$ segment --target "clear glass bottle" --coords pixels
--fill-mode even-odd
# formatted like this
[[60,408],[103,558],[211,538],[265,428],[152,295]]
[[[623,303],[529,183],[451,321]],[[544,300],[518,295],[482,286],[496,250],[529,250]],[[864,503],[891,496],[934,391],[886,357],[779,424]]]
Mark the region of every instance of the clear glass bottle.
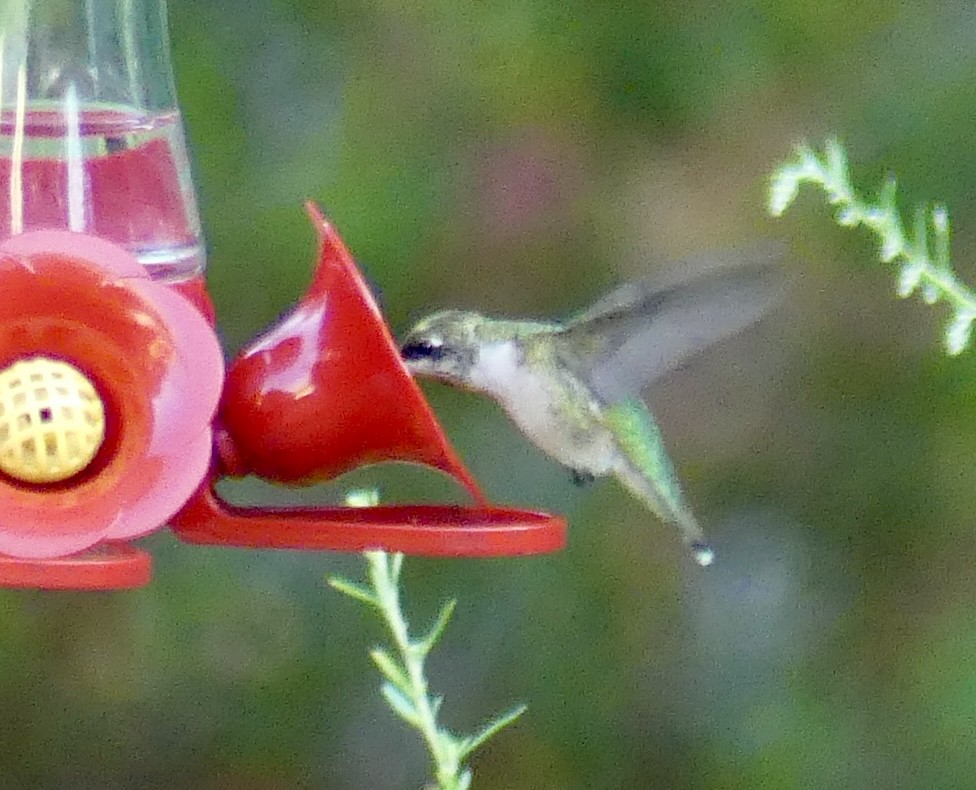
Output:
[[61,228],[98,235],[130,249],[155,278],[177,281],[202,273],[205,266],[204,247],[171,67],[165,0],[0,0],[0,238],[38,228]]

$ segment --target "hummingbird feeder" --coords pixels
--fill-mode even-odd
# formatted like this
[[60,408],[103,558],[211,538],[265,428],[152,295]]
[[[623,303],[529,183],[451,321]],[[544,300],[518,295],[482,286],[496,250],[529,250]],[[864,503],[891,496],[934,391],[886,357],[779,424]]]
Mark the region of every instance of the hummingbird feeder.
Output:
[[[565,544],[565,522],[557,516],[490,505],[446,438],[423,395],[402,363],[395,342],[355,263],[336,231],[312,203],[306,207],[319,238],[319,259],[310,288],[293,310],[244,349],[226,368],[215,330],[215,316],[206,286],[203,244],[170,64],[164,0],[88,3],[71,0],[8,0],[0,24],[0,586],[72,589],[119,589],[145,585],[151,577],[151,556],[129,542],[167,525],[187,543],[239,547],[345,551],[376,549],[450,558],[521,555],[557,550]],[[395,460],[427,465],[455,477],[474,502],[470,505],[405,504],[369,507],[269,508],[233,506],[220,498],[215,487],[220,478],[250,475],[290,486],[332,478],[362,465]]]

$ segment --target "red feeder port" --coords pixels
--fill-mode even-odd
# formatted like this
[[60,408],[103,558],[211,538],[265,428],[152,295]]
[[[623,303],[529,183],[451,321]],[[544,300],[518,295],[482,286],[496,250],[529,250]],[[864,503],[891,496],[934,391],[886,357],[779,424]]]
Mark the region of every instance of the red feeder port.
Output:
[[217,446],[222,468],[214,474],[251,475],[292,484],[327,479],[364,464],[395,460],[424,464],[448,473],[464,485],[478,504],[474,507],[409,505],[357,508],[283,509],[239,508],[221,501],[210,484],[204,486],[172,523],[177,534],[189,542],[250,547],[348,551],[375,549],[436,556],[495,556],[531,554],[556,550],[565,545],[565,520],[546,514],[490,506],[448,441],[415,381],[404,366],[395,342],[365,282],[335,229],[312,203],[306,206],[319,234],[320,254],[312,285],[293,311],[243,351],[229,368],[220,411]]

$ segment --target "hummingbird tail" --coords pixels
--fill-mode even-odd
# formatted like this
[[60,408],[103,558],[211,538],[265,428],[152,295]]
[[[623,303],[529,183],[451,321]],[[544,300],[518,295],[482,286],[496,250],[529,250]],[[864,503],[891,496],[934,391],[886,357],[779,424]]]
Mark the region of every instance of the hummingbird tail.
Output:
[[662,486],[660,480],[652,480],[628,464],[623,464],[617,471],[617,476],[627,489],[640,500],[663,521],[677,527],[695,562],[704,568],[713,564],[715,557],[714,551],[706,540],[703,530],[685,503],[674,478],[667,480],[671,485]]
[[696,541],[689,544],[693,557],[697,563],[702,567],[707,567],[714,563],[715,556],[714,551],[709,544],[702,541]]
[[678,527],[696,562],[702,566],[711,565],[715,554],[706,541],[702,530],[684,499],[684,495],[656,424],[646,406],[636,398],[612,405],[606,412],[607,422],[617,440],[622,457],[615,467],[616,474],[625,486],[662,520]]

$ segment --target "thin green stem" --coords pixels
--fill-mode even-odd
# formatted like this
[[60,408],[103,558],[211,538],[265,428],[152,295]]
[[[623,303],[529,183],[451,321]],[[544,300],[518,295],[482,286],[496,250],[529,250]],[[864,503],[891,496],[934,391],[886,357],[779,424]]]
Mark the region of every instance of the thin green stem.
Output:
[[453,790],[463,787],[457,748],[454,737],[438,726],[434,705],[429,696],[425,668],[425,662],[428,650],[424,645],[410,640],[408,624],[403,613],[400,600],[399,577],[402,555],[389,555],[381,551],[371,551],[364,554],[368,564],[368,574],[379,603],[381,614],[389,629],[406,671],[408,684],[404,690],[416,713],[415,725],[422,735],[434,763],[436,779],[442,790]]
[[893,262],[900,266],[897,291],[899,296],[907,297],[919,290],[925,302],[933,304],[941,300],[950,305],[952,316],[945,329],[944,338],[947,354],[960,354],[969,344],[976,315],[976,293],[957,278],[950,261],[950,226],[947,209],[941,205],[917,207],[912,233],[905,232],[896,202],[896,181],[890,177],[882,188],[876,203],[860,197],[852,185],[846,153],[838,141],[832,139],[827,142],[822,157],[806,144],[797,147],[794,159],[780,166],[772,176],[769,193],[769,210],[773,216],[781,216],[794,201],[802,184],[809,183],[820,187],[836,210],[837,223],[847,227],[865,226],[877,236],[880,244],[879,257],[884,263]]
[[[496,733],[516,719],[526,708],[519,706],[495,718],[471,736],[459,736],[439,725],[437,718],[442,699],[430,696],[426,670],[426,659],[445,630],[455,606],[453,599],[444,605],[430,630],[421,638],[411,638],[408,623],[402,608],[400,585],[403,555],[376,551],[368,551],[363,553],[367,563],[367,586],[337,577],[329,578],[329,583],[337,590],[378,610],[391,635],[396,656],[379,646],[370,652],[371,658],[384,677],[382,694],[395,714],[420,732],[430,754],[438,790],[469,790],[472,774],[464,765],[466,758]],[[353,492],[346,502],[355,506],[375,504],[379,497],[372,492]]]

